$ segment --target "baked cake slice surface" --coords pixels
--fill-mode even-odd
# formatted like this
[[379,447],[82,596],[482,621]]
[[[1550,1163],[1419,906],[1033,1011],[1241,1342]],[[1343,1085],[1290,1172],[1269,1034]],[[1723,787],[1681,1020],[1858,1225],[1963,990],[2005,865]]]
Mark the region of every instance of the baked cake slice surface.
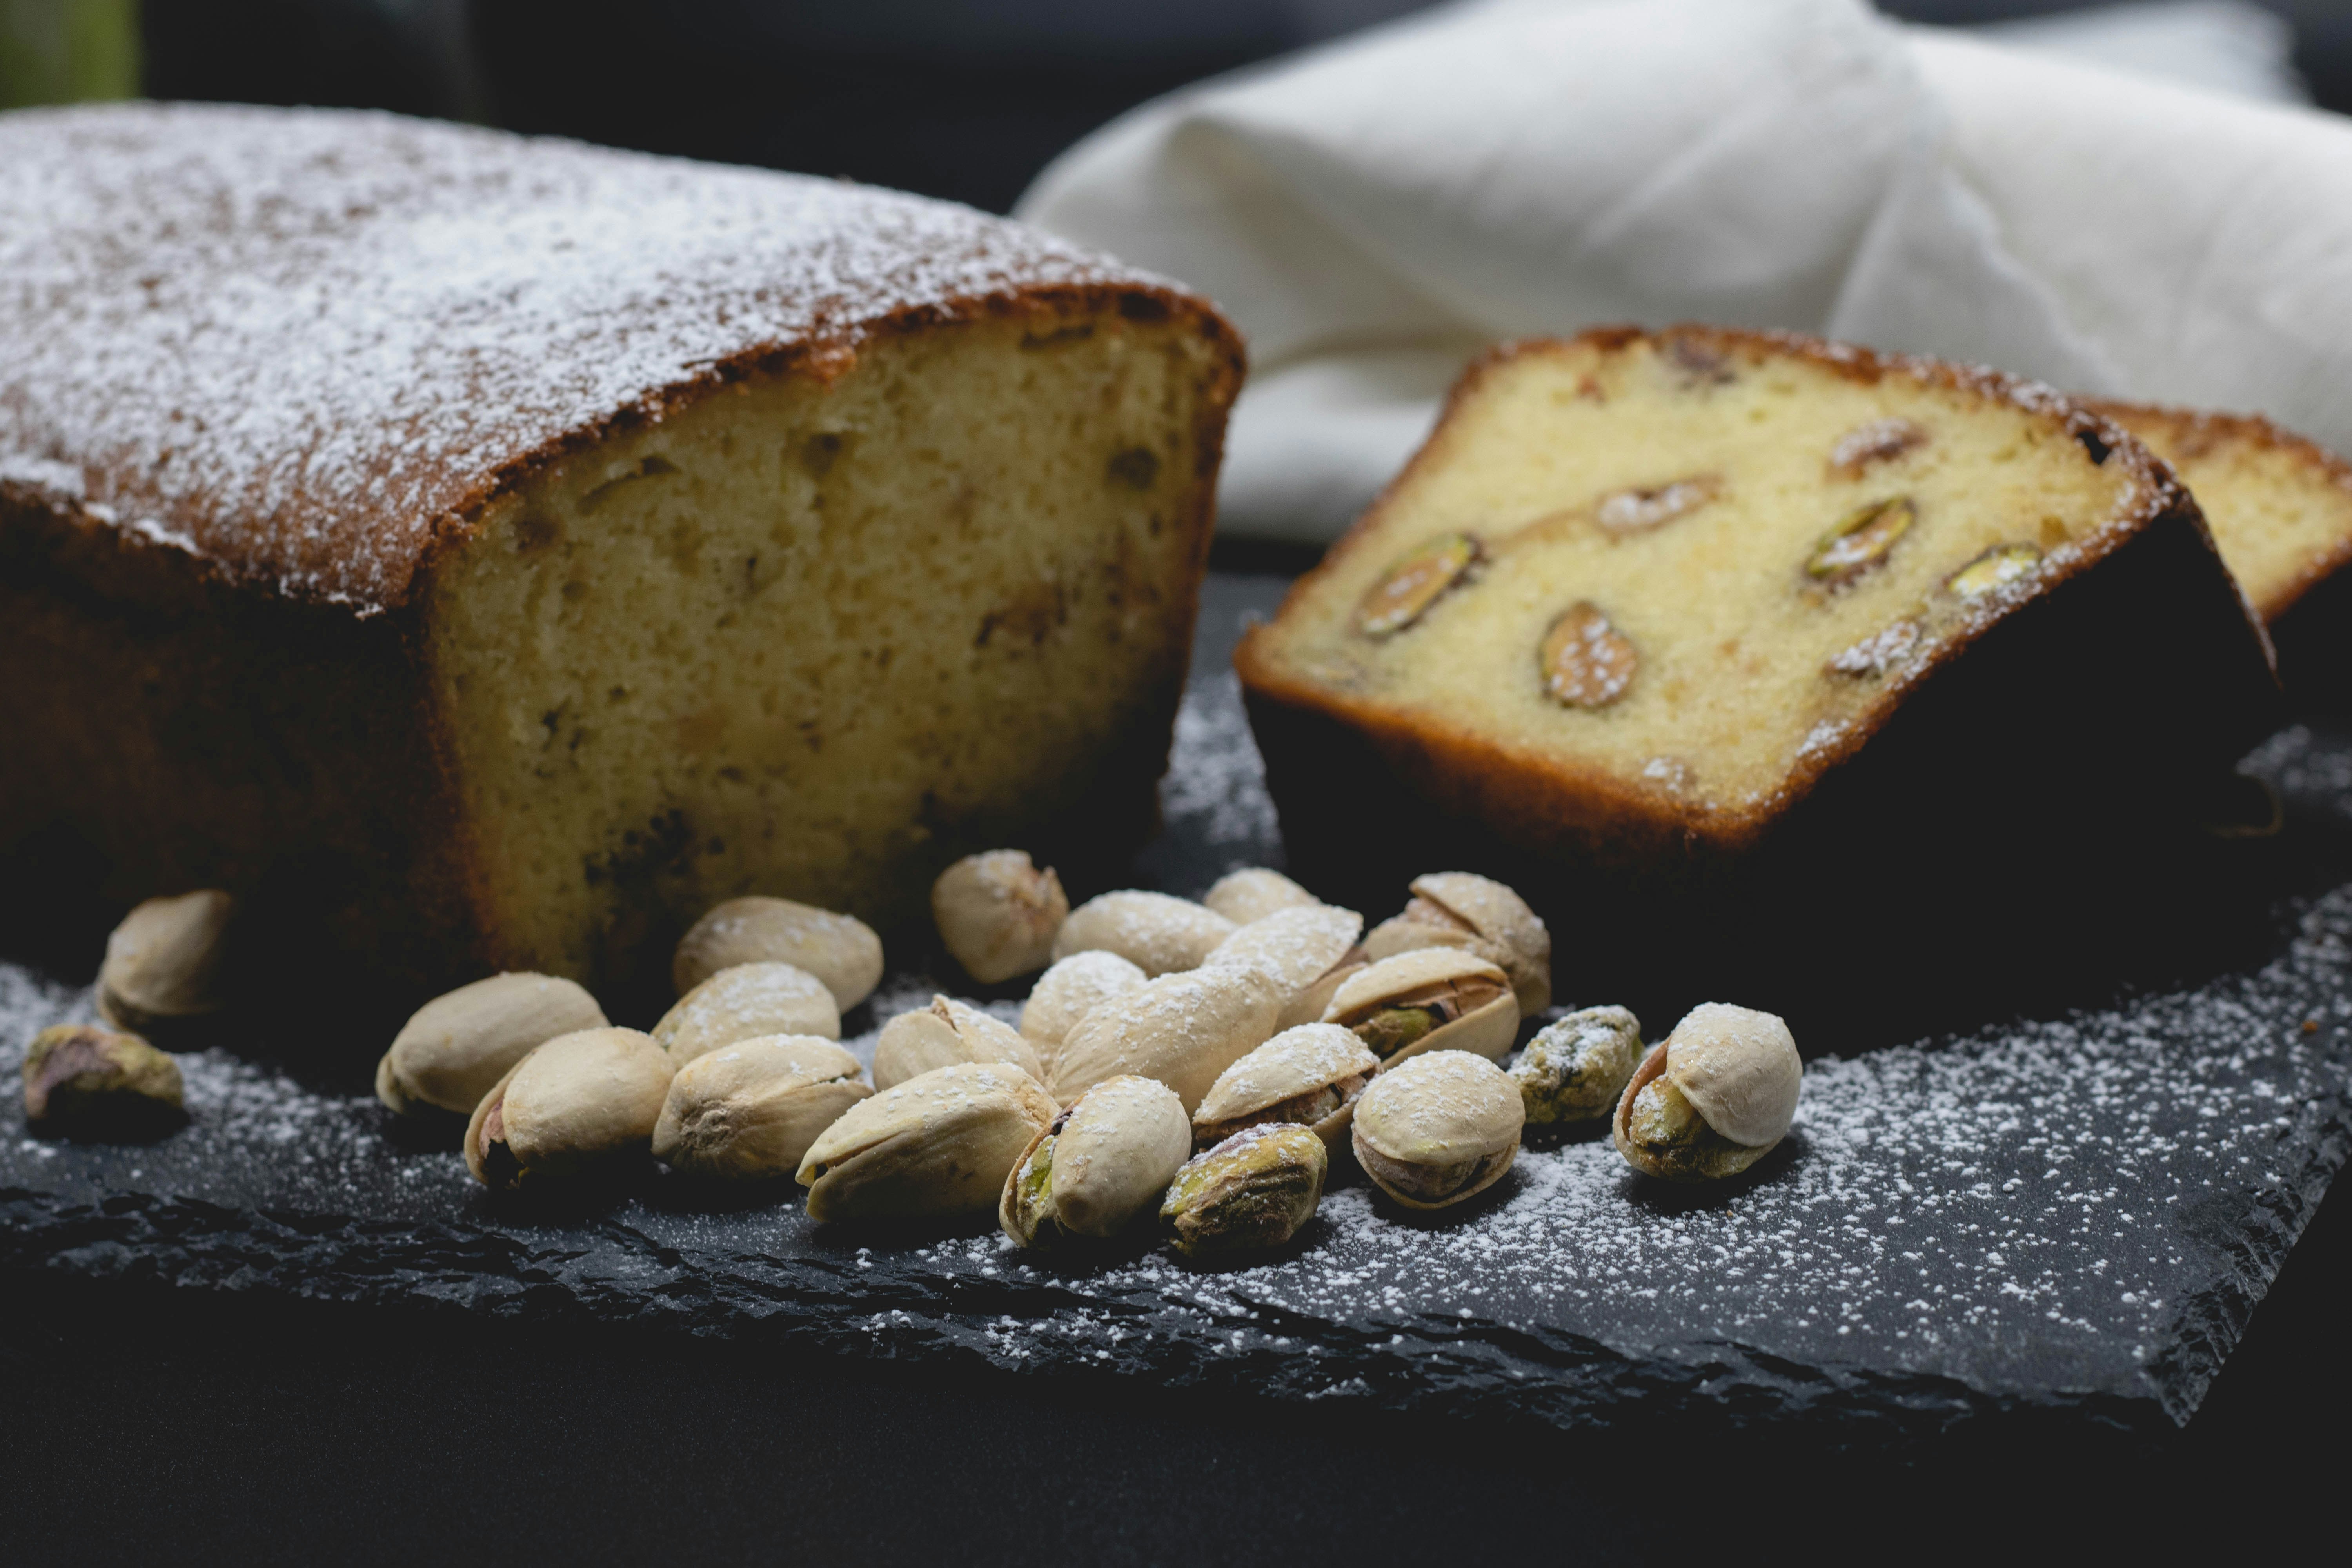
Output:
[[919,915],[931,873],[965,850],[1020,841],[1045,855],[1116,856],[1149,826],[1186,662],[1226,411],[1242,375],[1238,339],[1210,307],[1162,280],[971,210],[835,182],[685,163],[375,114],[126,105],[0,115],[0,851],[34,845],[110,900],[221,884],[404,984],[439,984],[504,966],[606,980],[660,970],[667,942],[711,902],[742,892],[777,893],[888,921]]
[[[2263,732],[2273,690],[2266,647],[2179,486],[2127,436],[2045,390],[1988,374],[1778,335],[1684,328],[1658,335],[1620,329],[1501,349],[1465,376],[1433,437],[1391,489],[1236,655],[1288,832],[1381,778],[1513,850],[1653,866],[1741,856],[1785,826],[1832,773],[1855,773],[1846,805],[1934,819],[2034,795],[2045,818],[2154,795],[2233,758]],[[1869,786],[1861,759],[1904,759],[1900,785]]]

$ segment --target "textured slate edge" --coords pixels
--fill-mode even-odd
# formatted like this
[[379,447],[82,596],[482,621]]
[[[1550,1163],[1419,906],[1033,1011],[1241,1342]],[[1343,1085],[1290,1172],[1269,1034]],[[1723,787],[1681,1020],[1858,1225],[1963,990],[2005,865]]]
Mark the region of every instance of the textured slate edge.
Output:
[[[91,1205],[19,1188],[0,1189],[0,1271],[48,1270],[130,1283],[556,1322],[641,1326],[889,1361],[944,1362],[1051,1377],[1146,1376],[1161,1387],[1305,1401],[1336,1398],[1407,1413],[1532,1421],[1557,1427],[1663,1422],[1733,1428],[1803,1422],[1873,1446],[1905,1446],[1988,1417],[2039,1414],[2146,1439],[2185,1419],[2326,1184],[2317,1171],[2271,1206],[2263,1241],[2241,1248],[2242,1274],[2192,1310],[2196,1331],[2178,1350],[2195,1391],[2169,1394],[2146,1375],[2143,1397],[2080,1391],[1996,1394],[1943,1377],[1798,1363],[1731,1342],[1689,1342],[1631,1357],[1585,1337],[1465,1320],[1337,1322],[1261,1309],[1244,1314],[1186,1312],[1076,1291],[1063,1283],[950,1277],[928,1288],[824,1259],[686,1256],[609,1218],[593,1226],[593,1247],[536,1248],[511,1236],[465,1225],[390,1225],[340,1216],[236,1210],[195,1200],[120,1194]],[[1003,1329],[1051,1317],[1129,1330],[1121,1342]],[[2340,1165],[2347,1142],[2338,1105],[2329,1158]],[[1312,1343],[1317,1354],[1275,1345],[1286,1334]],[[647,1265],[671,1277],[648,1288]]]

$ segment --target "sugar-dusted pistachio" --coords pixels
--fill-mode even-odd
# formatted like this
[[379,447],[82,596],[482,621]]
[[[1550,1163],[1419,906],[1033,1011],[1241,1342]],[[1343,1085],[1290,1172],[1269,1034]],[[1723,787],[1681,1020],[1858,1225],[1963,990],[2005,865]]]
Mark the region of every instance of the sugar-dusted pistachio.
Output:
[[999,1214],[1002,1229],[1022,1247],[1049,1245],[1066,1237],[1109,1237],[1154,1207],[1192,1150],[1191,1130],[1181,1101],[1172,1090],[1152,1079],[1122,1075],[1096,1084],[1034,1140],[1013,1169],[1001,1196]]
[[1350,1139],[1359,1163],[1376,1185],[1398,1202],[1416,1209],[1437,1209],[1459,1203],[1497,1182],[1516,1158],[1526,1117],[1520,1094],[1511,1079],[1484,1056],[1445,1049],[1422,1055],[1382,1071],[1358,1101]]
[[1053,868],[1037,869],[1025,850],[1000,849],[964,858],[947,868],[932,884],[931,906],[937,928],[947,949],[975,982],[990,985],[1045,967],[1051,958],[1054,938],[1069,912],[1068,900]]
[[1278,1026],[1319,1020],[1326,1005],[1341,982],[1365,961],[1356,941],[1362,929],[1362,918],[1354,911],[1318,903],[1279,910],[1239,929],[1211,954],[1206,966],[1240,966],[1259,969],[1284,988],[1288,997]]
[[1429,1051],[1459,1049],[1492,1058],[1507,1054],[1516,1035],[1519,1016],[1507,976],[1500,967],[1459,948],[1429,948],[1412,951],[1375,963],[1343,983],[1335,994],[1323,1020],[1349,1029],[1386,1065]]
[[1914,421],[1896,416],[1870,420],[1845,432],[1832,446],[1828,459],[1831,471],[1843,478],[1854,478],[1874,464],[1893,460],[1928,442],[1928,432]]
[[1055,1102],[1029,1074],[1003,1063],[967,1063],[937,1069],[887,1089],[852,1107],[808,1148],[794,1176],[807,1193],[806,1212],[818,1222],[875,1222],[927,1218],[952,1219],[995,1210],[1010,1172],[1034,1140],[1058,1114]]
[[1357,612],[1357,629],[1369,637],[1386,637],[1410,626],[1449,590],[1465,581],[1484,552],[1478,539],[1465,532],[1441,536],[1400,559],[1367,593]]
[[1023,1035],[1037,1046],[1050,1067],[1055,1050],[1078,1021],[1103,1001],[1140,988],[1150,979],[1140,967],[1111,952],[1092,949],[1055,962],[1038,980],[1024,1005],[1018,1025]]
[[683,1173],[721,1180],[754,1180],[791,1175],[818,1135],[855,1104],[871,1095],[856,1058],[836,1043],[814,1036],[778,1035],[739,1040],[707,1052],[682,1065],[672,1079],[653,1133],[652,1153]]
[[838,1038],[841,1018],[834,992],[817,976],[789,963],[755,961],[720,970],[689,990],[655,1026],[651,1036],[678,1065],[734,1040],[770,1035],[805,1035]]
[[1368,933],[1363,942],[1367,955],[1375,962],[1416,949],[1444,946],[1460,947],[1501,967],[1508,973],[1523,1016],[1534,1016],[1551,1005],[1551,938],[1542,921],[1516,891],[1499,881],[1469,872],[1437,872],[1416,877],[1411,885],[1412,897],[1402,912]]
[[1555,619],[1538,649],[1538,672],[1545,695],[1563,706],[1590,710],[1603,709],[1620,700],[1630,688],[1639,666],[1639,654],[1632,639],[1615,627],[1605,611],[1590,601],[1579,601]]
[[1949,592],[1964,599],[1982,596],[2031,574],[2041,561],[2041,552],[2032,544],[2011,543],[1991,547],[1951,575],[1945,584]]
[[1893,548],[1916,521],[1916,508],[1909,498],[1900,496],[1869,502],[1851,511],[1818,542],[1803,566],[1806,577],[1817,585],[1832,590],[1844,588],[1885,561]]
[[776,898],[748,896],[727,900],[709,910],[681,939],[673,962],[673,981],[681,996],[722,969],[762,961],[791,963],[824,981],[841,1012],[847,1012],[872,993],[884,973],[883,949],[878,935],[856,918]]
[[1307,1125],[1334,1149],[1346,1135],[1357,1099],[1380,1068],[1380,1061],[1352,1032],[1335,1024],[1311,1023],[1285,1029],[1227,1068],[1213,1083],[1193,1117],[1194,1142],[1206,1149],[1248,1126],[1270,1121]]
[[1643,1056],[1639,1021],[1632,1012],[1621,1006],[1601,1006],[1573,1012],[1542,1027],[1510,1068],[1510,1075],[1519,1089],[1529,1124],[1566,1123],[1606,1119]]
[[1266,868],[1246,868],[1228,873],[1213,885],[1202,900],[1204,906],[1237,924],[1244,926],[1286,909],[1313,906],[1320,901],[1311,892],[1282,873]]
[[1287,1244],[1315,1214],[1328,1170],[1328,1155],[1324,1142],[1308,1128],[1293,1123],[1263,1123],[1242,1130],[1193,1158],[1177,1172],[1161,1203],[1159,1215],[1165,1237],[1178,1252],[1197,1261],[1266,1250]]
[[1679,1182],[1727,1178],[1748,1168],[1781,1141],[1792,1121],[1801,1088],[1802,1063],[1785,1022],[1774,1015],[1712,1002],[1693,1009],[1640,1064],[1619,1100],[1612,1126],[1615,1144],[1627,1162],[1644,1173]]
[[674,1074],[673,1060],[648,1035],[626,1028],[599,1027],[558,1036],[532,1049],[484,1096],[468,1122],[463,1149],[469,1171],[493,1191],[540,1190],[648,1149]]
[[227,892],[208,889],[179,896],[150,899],[135,907],[109,936],[99,981],[98,1005],[101,1017],[120,1028],[140,1033],[216,1011],[224,1002],[221,987],[225,955],[236,903]]
[[1102,1080],[1126,1073],[1160,1080],[1180,1094],[1189,1115],[1223,1069],[1269,1037],[1289,993],[1263,972],[1249,968],[1207,967],[1161,977],[1133,992],[1097,1005],[1066,1037],[1055,1058],[1054,1092],[1066,1103]]
[[1696,510],[1716,498],[1724,488],[1721,475],[1697,474],[1656,486],[1623,489],[1605,495],[1595,506],[1594,519],[1604,531],[1618,535],[1647,531]]
[[392,1110],[405,1115],[428,1107],[467,1115],[507,1071],[539,1044],[556,1036],[606,1026],[607,1018],[592,995],[570,979],[518,971],[476,981],[431,1000],[411,1016],[380,1061],[375,1079],[377,1096]]
[[1101,894],[1071,912],[1055,937],[1052,952],[1056,962],[1089,949],[1108,951],[1129,959],[1151,977],[1195,968],[1236,928],[1234,922],[1196,902],[1154,892],[1130,889]]
[[23,1064],[23,1101],[27,1123],[37,1131],[94,1140],[144,1138],[168,1130],[184,1121],[183,1076],[174,1059],[138,1037],[95,1025],[60,1025],[40,1031],[31,1043]]
[[961,1063],[996,1062],[1016,1067],[1045,1085],[1047,1072],[1035,1046],[1010,1026],[969,1005],[936,994],[928,1007],[898,1015],[882,1028],[872,1064],[876,1088],[885,1089],[939,1068]]

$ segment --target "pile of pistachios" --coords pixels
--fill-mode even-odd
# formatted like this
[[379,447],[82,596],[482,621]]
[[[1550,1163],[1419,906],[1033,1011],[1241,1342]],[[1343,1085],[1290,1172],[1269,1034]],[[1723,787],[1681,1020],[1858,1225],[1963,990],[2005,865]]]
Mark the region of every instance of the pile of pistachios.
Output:
[[[1196,901],[1137,889],[1108,892],[1072,910],[1055,874],[1013,849],[961,859],[936,879],[931,909],[947,953],[983,985],[1038,973],[1014,1024],[942,994],[883,1024],[868,1070],[840,1042],[842,1017],[872,994],[885,973],[880,938],[856,918],[770,897],[734,898],[709,910],[680,940],[671,971],[679,999],[648,1033],[613,1026],[587,990],[560,976],[503,973],[434,998],[409,1018],[378,1064],[376,1094],[394,1114],[465,1116],[462,1152],[469,1171],[493,1191],[547,1191],[651,1154],[692,1182],[797,1181],[812,1218],[827,1224],[959,1223],[989,1212],[1022,1247],[1085,1247],[1152,1223],[1178,1254],[1204,1260],[1284,1247],[1314,1215],[1328,1181],[1359,1173],[1402,1210],[1444,1211],[1494,1187],[1513,1166],[1527,1126],[1609,1122],[1615,1147],[1638,1172],[1673,1181],[1719,1181],[1747,1169],[1782,1140],[1794,1116],[1803,1069],[1787,1025],[1769,1013],[1707,1003],[1646,1051],[1637,1018],[1622,1006],[1588,1007],[1548,1022],[1509,1065],[1523,1019],[1550,1008],[1550,933],[1510,887],[1465,871],[1417,877],[1399,914],[1373,927],[1270,868],[1235,870]],[[178,1069],[129,1028],[205,1010],[228,906],[219,894],[142,904],[111,942],[99,1004],[114,1030],[75,1026],[45,1033],[26,1067],[26,1113],[37,1121],[178,1096]]]

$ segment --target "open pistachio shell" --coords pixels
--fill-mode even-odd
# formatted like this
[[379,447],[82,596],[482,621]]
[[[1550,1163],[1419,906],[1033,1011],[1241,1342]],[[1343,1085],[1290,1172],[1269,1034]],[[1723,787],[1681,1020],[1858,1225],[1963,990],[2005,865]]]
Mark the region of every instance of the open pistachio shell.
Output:
[[1381,1067],[1380,1061],[1352,1032],[1335,1024],[1313,1023],[1285,1029],[1223,1071],[1212,1087],[1193,1116],[1194,1142],[1205,1148],[1252,1124],[1279,1121],[1307,1126],[1335,1150],[1348,1131],[1357,1098]]
[[1227,873],[1202,896],[1202,904],[1238,925],[1245,925],[1285,909],[1312,906],[1319,901],[1313,893],[1280,872],[1264,868],[1248,868]]
[[1288,994],[1284,1017],[1290,1022],[1318,1021],[1329,996],[1344,976],[1341,973],[1362,929],[1362,918],[1353,911],[1318,903],[1278,910],[1238,930],[1210,955],[1206,966],[1240,966],[1258,969],[1276,980]]
[[1193,1158],[1178,1171],[1160,1203],[1160,1220],[1169,1242],[1181,1255],[1198,1260],[1268,1249],[1286,1244],[1315,1214],[1328,1171],[1328,1154],[1323,1141],[1307,1129],[1289,1122],[1249,1126]]
[[1350,1028],[1389,1066],[1428,1051],[1460,1050],[1498,1059],[1507,1052],[1517,1034],[1520,1014],[1507,974],[1500,967],[1459,948],[1424,948],[1380,960],[1345,980],[1335,991],[1323,1020]]
[[1064,1236],[1107,1237],[1116,1235],[1155,1205],[1192,1150],[1191,1128],[1175,1092],[1151,1079],[1122,1075],[1097,1084],[1034,1140],[1007,1180],[1000,1202],[1000,1225],[1020,1246],[1045,1245]]
[[879,936],[856,918],[781,899],[748,895],[713,906],[681,939],[673,961],[673,981],[682,995],[721,970],[751,963],[777,962],[792,964],[820,979],[833,994],[838,1010],[845,1012],[865,999],[879,983],[885,966]]
[[794,1175],[807,1189],[806,1212],[818,1222],[866,1222],[965,1216],[995,1209],[1008,1175],[1035,1136],[1053,1122],[1058,1107],[1028,1073],[1003,1063],[966,1063],[938,1068],[877,1093],[849,1109],[809,1146]]
[[1524,1124],[1524,1110],[1518,1089],[1490,1059],[1465,1052],[1444,1050],[1427,1053],[1381,1071],[1358,1102],[1351,1131],[1352,1148],[1368,1176],[1387,1194],[1409,1207],[1428,1210],[1457,1204],[1494,1184],[1515,1161]]
[[27,1126],[37,1131],[100,1141],[116,1138],[139,1140],[167,1131],[184,1121],[183,1076],[175,1060],[140,1037],[95,1025],[69,1023],[43,1029],[31,1040],[22,1066],[23,1102]]
[[467,1164],[476,1178],[495,1190],[538,1186],[578,1173],[612,1157],[648,1149],[674,1073],[672,1058],[645,1033],[604,1026],[559,1036],[535,1047],[486,1094],[468,1121],[464,1145]]
[[1003,1062],[1018,1068],[1044,1085],[1046,1072],[1035,1047],[1014,1028],[966,1004],[936,994],[928,1007],[897,1016],[882,1028],[874,1058],[873,1073],[876,1088],[885,1089],[941,1067],[968,1062]]
[[652,1137],[652,1153],[683,1173],[725,1180],[754,1180],[792,1174],[817,1136],[853,1105],[871,1095],[857,1059],[840,1045],[817,1037],[778,1035],[736,1041],[699,1056],[678,1068],[670,1085]]
[[1413,896],[1402,912],[1376,928],[1365,939],[1366,949],[1374,961],[1414,949],[1443,946],[1463,947],[1501,966],[1510,976],[1523,1016],[1531,1016],[1551,1005],[1551,943],[1548,929],[1523,899],[1504,884],[1471,872],[1442,872],[1417,876],[1410,886]]
[[1287,994],[1264,972],[1246,968],[1207,967],[1161,977],[1131,993],[1099,1005],[1075,1027],[1056,1053],[1053,1089],[1066,1102],[1109,1077],[1130,1074],[1155,1079],[1177,1091],[1190,1115],[1220,1072],[1269,1037]]
[[1575,1011],[1542,1027],[1510,1068],[1511,1077],[1519,1088],[1529,1123],[1548,1124],[1592,1121],[1609,1117],[1643,1055],[1639,1019],[1621,1006],[1603,1006]]
[[1619,1100],[1612,1123],[1612,1137],[1622,1157],[1644,1173],[1681,1182],[1720,1179],[1745,1170],[1778,1144],[1791,1124],[1801,1089],[1802,1063],[1785,1022],[1774,1015],[1711,1002],[1696,1008],[1641,1062]]
[[1155,892],[1130,889],[1105,893],[1087,901],[1070,913],[1055,938],[1051,954],[1056,962],[1085,950],[1105,950],[1125,956],[1152,977],[1195,968],[1236,928],[1233,921],[1196,902]]
[[690,989],[655,1026],[651,1034],[678,1065],[734,1040],[777,1034],[808,1035],[837,1039],[840,1029],[840,1013],[831,988],[816,976],[791,963],[772,961],[743,963],[719,971]]
[[469,1114],[493,1085],[530,1050],[558,1035],[604,1026],[608,1021],[593,996],[570,979],[530,973],[507,973],[467,984],[427,1002],[408,1019],[380,1062],[375,1083],[379,1099],[394,1112],[408,1114],[425,1105],[461,1114]]
[[1021,1012],[1019,1031],[1038,1047],[1051,1069],[1053,1051],[1084,1016],[1100,1002],[1140,988],[1150,978],[1133,963],[1108,951],[1092,950],[1062,959],[1049,967],[1034,986]]

